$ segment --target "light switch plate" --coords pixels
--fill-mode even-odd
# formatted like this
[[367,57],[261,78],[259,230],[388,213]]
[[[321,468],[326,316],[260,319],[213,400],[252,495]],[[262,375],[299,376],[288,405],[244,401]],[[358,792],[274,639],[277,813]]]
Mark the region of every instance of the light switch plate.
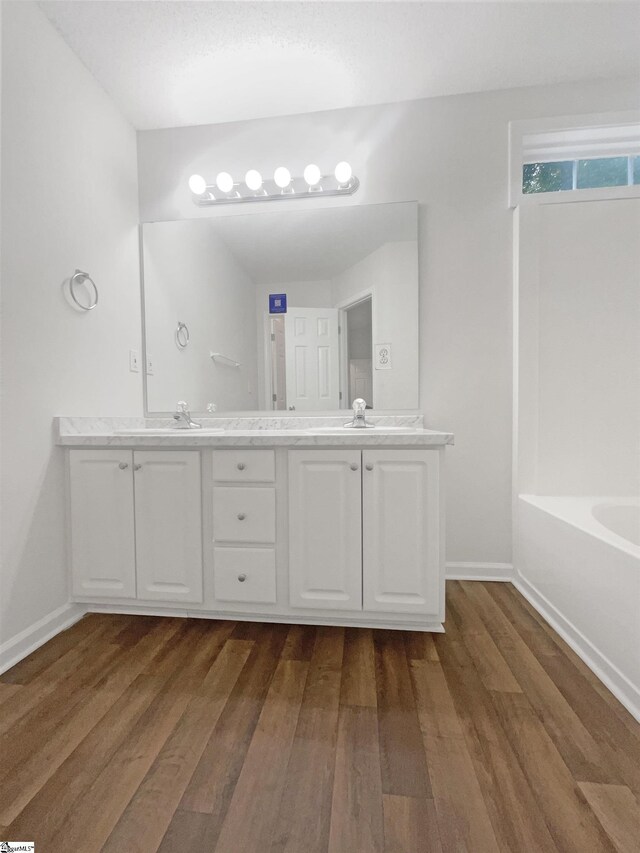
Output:
[[374,348],[375,356],[375,369],[377,370],[392,369],[391,352],[391,344],[385,343],[387,344],[376,344]]
[[129,366],[130,372],[140,372],[140,362],[139,355],[138,351],[134,349],[129,349]]

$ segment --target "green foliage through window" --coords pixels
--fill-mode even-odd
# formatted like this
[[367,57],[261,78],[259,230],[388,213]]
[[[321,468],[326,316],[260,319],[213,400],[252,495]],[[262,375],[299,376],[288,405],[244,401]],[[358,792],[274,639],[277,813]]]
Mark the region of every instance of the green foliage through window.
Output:
[[523,165],[523,193],[536,193],[569,190],[573,189],[572,182],[573,164],[570,160],[563,162],[546,162],[527,164]]
[[578,189],[623,186],[640,183],[640,156],[619,156],[613,157],[547,162],[524,163],[522,177],[522,190],[524,194],[566,191]]

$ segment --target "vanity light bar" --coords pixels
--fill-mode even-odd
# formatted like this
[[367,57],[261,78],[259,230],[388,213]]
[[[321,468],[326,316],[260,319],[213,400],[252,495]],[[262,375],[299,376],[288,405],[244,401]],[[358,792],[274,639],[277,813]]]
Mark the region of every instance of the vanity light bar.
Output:
[[337,165],[333,175],[322,175],[319,168],[312,164],[305,168],[303,177],[292,177],[288,169],[282,166],[276,169],[272,179],[263,179],[258,170],[248,170],[243,181],[235,182],[230,173],[222,172],[218,174],[214,183],[209,185],[201,175],[192,175],[188,182],[195,204],[199,206],[307,198],[323,196],[351,195],[356,192],[360,185],[358,178],[354,176],[350,165],[343,161]]

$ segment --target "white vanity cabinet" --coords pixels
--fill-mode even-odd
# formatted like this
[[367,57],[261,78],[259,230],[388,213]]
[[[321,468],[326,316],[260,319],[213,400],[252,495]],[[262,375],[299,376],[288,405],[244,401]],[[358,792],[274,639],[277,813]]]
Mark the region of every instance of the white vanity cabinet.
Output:
[[172,435],[172,447],[152,445],[153,437],[114,438],[121,446],[74,446],[68,451],[70,564],[74,599],[96,609],[232,619],[441,631],[444,618],[444,568],[443,471],[444,443],[420,445],[432,435],[417,431],[414,444],[400,438],[404,433],[380,433],[313,434],[302,429],[268,435],[210,436],[196,432]]
[[335,610],[362,610],[362,559],[361,450],[291,450],[289,454],[289,587],[291,606]]
[[440,455],[438,450],[373,449],[369,450],[294,450],[289,452],[289,578],[291,606],[321,609],[359,610],[368,613],[414,614],[438,623],[442,618],[444,583],[440,511]]
[[70,517],[70,552],[73,595],[78,598],[122,598],[155,601],[199,603],[203,595],[200,455],[197,451],[106,449],[69,451]]

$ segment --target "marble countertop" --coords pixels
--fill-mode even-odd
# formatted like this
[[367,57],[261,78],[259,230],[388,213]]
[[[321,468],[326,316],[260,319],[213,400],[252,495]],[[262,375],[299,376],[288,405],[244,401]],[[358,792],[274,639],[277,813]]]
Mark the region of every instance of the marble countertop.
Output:
[[53,419],[58,444],[70,447],[315,447],[383,446],[410,447],[443,446],[454,442],[453,434],[423,428],[423,418],[421,414],[371,416],[370,421],[376,425],[374,429],[343,429],[347,417],[251,417],[198,419],[204,428],[189,430],[175,429],[173,420],[164,418],[119,418],[61,417]]

